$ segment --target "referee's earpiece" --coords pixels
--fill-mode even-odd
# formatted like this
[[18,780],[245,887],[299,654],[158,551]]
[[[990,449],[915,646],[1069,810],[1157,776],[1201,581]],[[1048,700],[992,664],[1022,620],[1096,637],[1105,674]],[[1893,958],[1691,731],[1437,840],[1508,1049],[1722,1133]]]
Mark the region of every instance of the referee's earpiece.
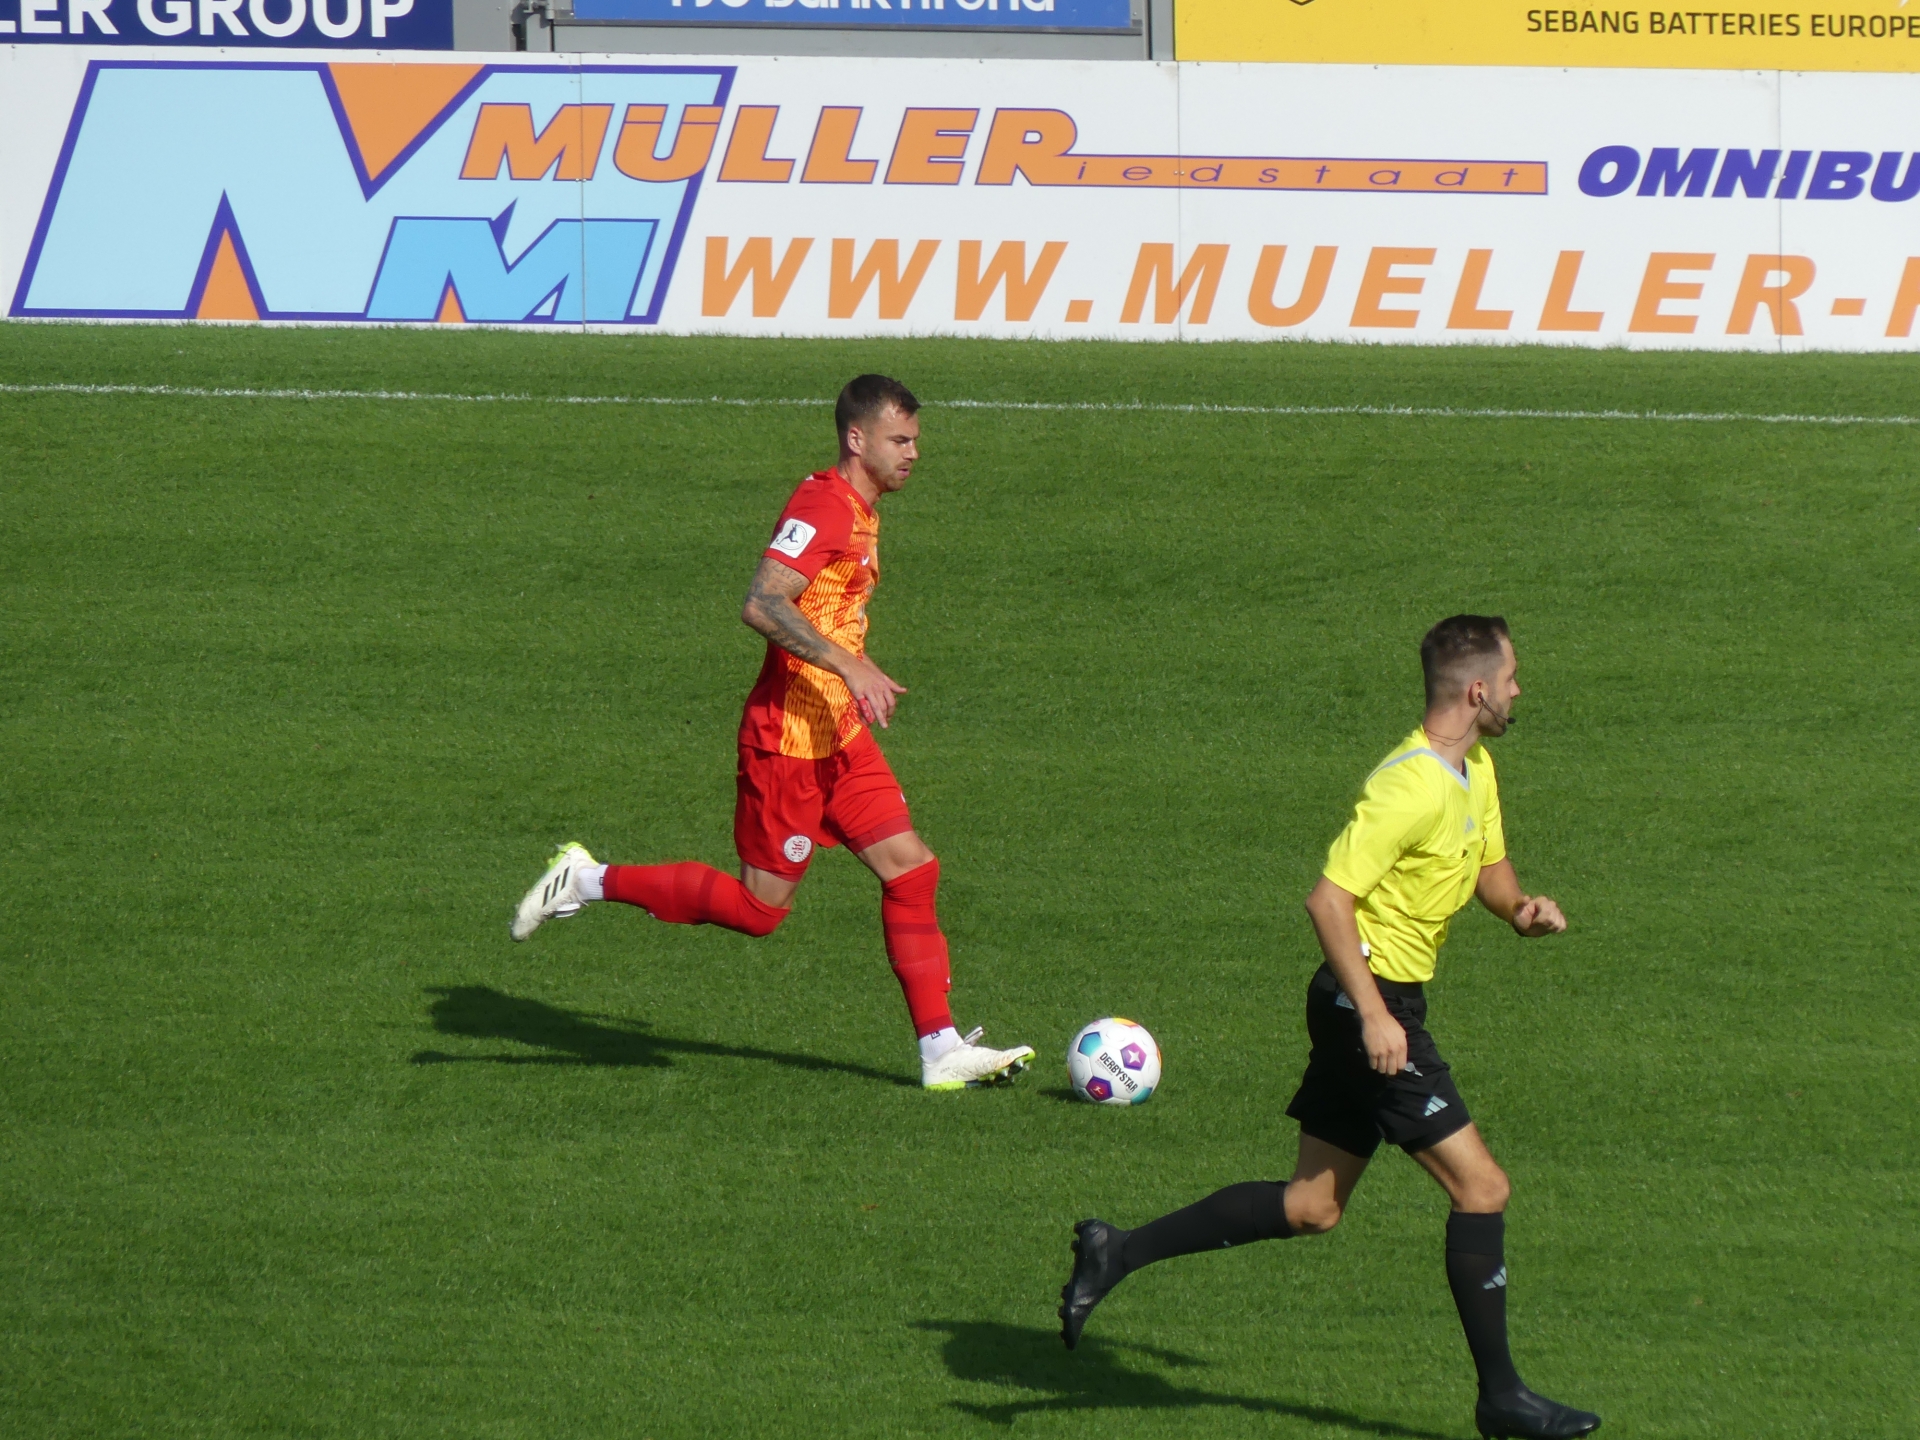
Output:
[[1491,733],[1496,737],[1505,733],[1515,721],[1516,717],[1510,711],[1504,715],[1494,710],[1487,703],[1483,695],[1476,702],[1478,709],[1491,717],[1497,726]]

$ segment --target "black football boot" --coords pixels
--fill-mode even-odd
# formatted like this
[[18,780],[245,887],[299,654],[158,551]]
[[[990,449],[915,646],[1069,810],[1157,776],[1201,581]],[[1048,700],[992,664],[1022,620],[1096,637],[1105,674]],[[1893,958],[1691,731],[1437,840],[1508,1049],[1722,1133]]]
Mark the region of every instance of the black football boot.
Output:
[[1480,1435],[1488,1440],[1566,1440],[1587,1435],[1598,1429],[1602,1421],[1597,1415],[1560,1404],[1537,1394],[1521,1384],[1515,1391],[1497,1397],[1481,1394],[1476,1407],[1475,1419]]
[[1057,1312],[1061,1321],[1061,1336],[1068,1350],[1074,1349],[1092,1310],[1126,1274],[1121,1262],[1121,1250],[1128,1233],[1096,1218],[1081,1221],[1074,1227],[1076,1239],[1071,1243],[1076,1256],[1070,1281],[1062,1288],[1062,1304]]

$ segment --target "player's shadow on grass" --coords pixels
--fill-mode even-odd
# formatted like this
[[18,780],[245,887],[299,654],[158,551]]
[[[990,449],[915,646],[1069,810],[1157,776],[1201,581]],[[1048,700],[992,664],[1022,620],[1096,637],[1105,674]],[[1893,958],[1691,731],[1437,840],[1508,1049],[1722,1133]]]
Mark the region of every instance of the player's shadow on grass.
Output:
[[1126,1368],[1119,1361],[1127,1352],[1147,1357],[1172,1370],[1201,1368],[1204,1361],[1157,1347],[1083,1337],[1076,1352],[1065,1351],[1057,1332],[983,1321],[921,1321],[916,1328],[944,1334],[943,1359],[956,1380],[1028,1392],[1032,1396],[989,1403],[953,1400],[951,1407],[1004,1427],[1026,1414],[1106,1410],[1197,1409],[1211,1407],[1286,1416],[1396,1440],[1455,1440],[1454,1436],[1361,1416],[1327,1407],[1228,1394],[1177,1383],[1159,1374]]
[[417,1065],[460,1063],[627,1067],[668,1067],[676,1054],[769,1062],[803,1070],[840,1073],[891,1085],[917,1086],[917,1080],[851,1063],[806,1055],[653,1034],[643,1022],[565,1010],[539,1001],[511,996],[485,986],[430,987],[425,993],[436,997],[429,1010],[434,1027],[439,1033],[477,1040],[507,1040],[534,1048],[538,1053],[455,1054],[432,1050],[417,1052],[410,1060]]

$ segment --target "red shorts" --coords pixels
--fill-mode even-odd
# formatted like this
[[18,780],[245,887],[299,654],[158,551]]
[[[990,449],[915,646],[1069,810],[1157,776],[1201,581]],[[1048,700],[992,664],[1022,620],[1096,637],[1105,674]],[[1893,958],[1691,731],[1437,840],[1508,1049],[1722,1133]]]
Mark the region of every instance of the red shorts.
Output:
[[824,760],[791,757],[744,746],[740,746],[734,831],[737,852],[744,863],[794,881],[803,877],[815,846],[830,847],[843,843],[856,852],[913,828],[906,800],[871,731],[864,729],[851,744]]

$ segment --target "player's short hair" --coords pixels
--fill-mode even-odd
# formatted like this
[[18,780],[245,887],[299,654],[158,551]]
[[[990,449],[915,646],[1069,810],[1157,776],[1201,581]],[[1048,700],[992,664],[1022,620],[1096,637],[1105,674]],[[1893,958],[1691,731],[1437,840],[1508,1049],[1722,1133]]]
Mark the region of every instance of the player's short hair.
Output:
[[890,407],[899,409],[903,415],[912,416],[920,407],[920,402],[902,383],[890,377],[877,374],[861,374],[846,384],[836,400],[835,419],[838,433],[843,443],[851,427],[867,427]]
[[1510,643],[1509,629],[1503,617],[1461,614],[1440,621],[1427,632],[1419,646],[1428,707],[1450,701],[1473,680],[1487,675],[1503,655],[1503,641]]

